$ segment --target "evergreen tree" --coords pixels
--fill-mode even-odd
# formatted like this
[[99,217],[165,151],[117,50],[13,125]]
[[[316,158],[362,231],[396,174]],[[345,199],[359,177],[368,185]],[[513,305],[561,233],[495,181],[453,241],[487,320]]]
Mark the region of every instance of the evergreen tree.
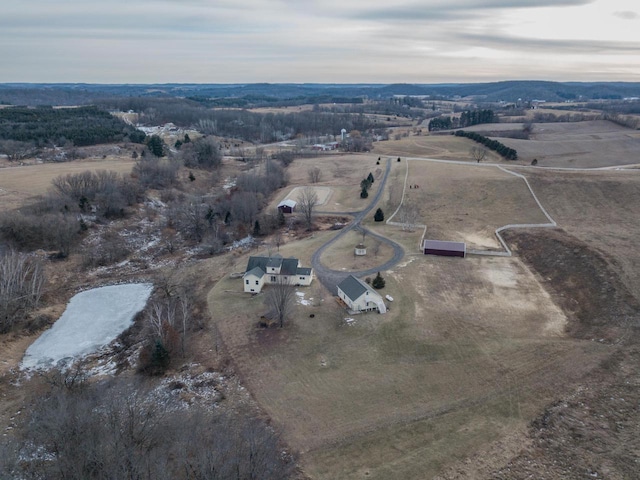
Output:
[[164,143],[162,139],[157,135],[153,135],[147,140],[147,145],[149,149],[156,157],[160,157],[164,156]]
[[371,185],[372,184],[374,183],[374,178],[371,172],[370,172],[367,178],[367,179]]
[[191,182],[195,181],[195,176],[191,170],[188,177]]
[[382,222],[384,219],[384,214],[381,208],[378,208],[375,213],[374,217],[374,221],[378,222]]
[[156,340],[151,357],[151,365],[157,373],[164,373],[168,367],[170,362],[170,355],[168,351],[164,346],[160,340]]
[[384,288],[386,283],[384,279],[381,275],[379,271],[376,276],[373,280],[371,284],[375,289],[380,289]]
[[367,189],[363,187],[360,194],[360,198],[364,198],[363,199],[368,197],[368,193]]
[[257,219],[254,224],[253,235],[255,237],[259,236],[261,231],[260,223]]

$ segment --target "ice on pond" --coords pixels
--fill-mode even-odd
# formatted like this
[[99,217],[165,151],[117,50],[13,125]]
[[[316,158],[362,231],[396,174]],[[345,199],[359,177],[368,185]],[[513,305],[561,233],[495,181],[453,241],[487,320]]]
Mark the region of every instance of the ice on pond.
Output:
[[62,315],[49,330],[45,331],[27,350],[21,364],[21,369],[45,369],[63,365],[77,358],[94,352],[113,341],[122,332],[132,325],[135,314],[143,310],[154,286],[148,282],[140,284],[128,284],[100,287],[79,293],[71,299]]

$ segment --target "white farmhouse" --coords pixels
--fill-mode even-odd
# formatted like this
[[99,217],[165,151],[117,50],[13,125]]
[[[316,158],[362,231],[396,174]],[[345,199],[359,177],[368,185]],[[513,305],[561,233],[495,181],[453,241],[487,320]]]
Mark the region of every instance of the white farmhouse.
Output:
[[273,284],[282,282],[298,286],[309,286],[313,279],[313,272],[311,268],[301,267],[297,258],[284,258],[277,254],[271,257],[257,256],[250,256],[243,278],[244,292],[251,293],[259,293],[265,284]]
[[347,306],[353,312],[364,311],[378,310],[380,314],[386,313],[386,306],[381,295],[376,292],[373,288],[363,281],[352,275],[350,275],[337,286],[338,296]]

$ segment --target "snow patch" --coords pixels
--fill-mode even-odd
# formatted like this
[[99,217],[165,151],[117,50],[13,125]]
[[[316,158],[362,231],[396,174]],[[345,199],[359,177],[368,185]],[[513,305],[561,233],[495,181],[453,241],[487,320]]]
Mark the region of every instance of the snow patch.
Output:
[[310,300],[305,299],[305,294],[304,292],[296,291],[297,301],[298,304],[301,304],[307,306],[311,306],[312,304],[313,298],[308,299]]
[[44,332],[27,350],[21,364],[21,369],[46,369],[58,366],[62,367],[78,358],[94,352],[108,344],[133,323],[134,316],[143,309],[153,289],[153,285],[149,283],[127,284],[106,286],[85,291],[74,296],[70,301],[64,313],[55,323],[52,328]]

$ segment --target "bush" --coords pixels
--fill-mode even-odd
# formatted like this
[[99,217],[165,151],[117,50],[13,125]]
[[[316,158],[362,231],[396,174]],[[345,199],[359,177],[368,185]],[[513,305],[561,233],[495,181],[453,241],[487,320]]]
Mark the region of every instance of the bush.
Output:
[[177,174],[180,167],[180,163],[173,161],[156,159],[152,158],[148,159],[145,157],[137,161],[133,169],[133,175],[137,177],[139,184],[145,188],[163,189],[175,185],[177,178]]

